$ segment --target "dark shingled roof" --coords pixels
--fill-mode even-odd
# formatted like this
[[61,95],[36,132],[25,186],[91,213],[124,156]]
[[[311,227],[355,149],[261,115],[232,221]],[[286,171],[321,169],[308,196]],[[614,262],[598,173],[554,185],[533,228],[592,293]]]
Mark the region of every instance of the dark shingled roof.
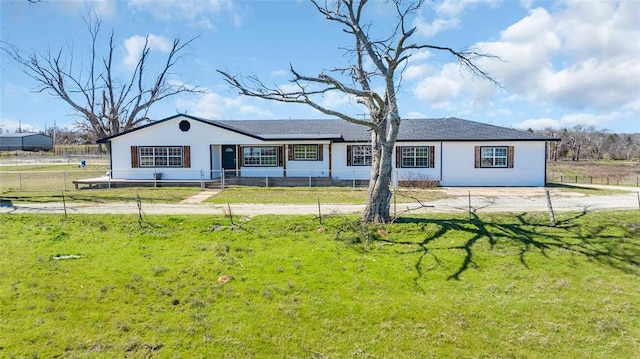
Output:
[[[456,118],[446,118],[442,119],[403,119],[397,141],[473,141],[477,140],[488,141],[508,140],[527,141],[554,140],[553,138],[528,132]],[[337,120],[263,120],[241,121],[210,121],[242,132],[253,134],[266,139],[317,138],[340,138],[347,142],[370,141],[370,134],[365,126],[359,125],[336,119]]]
[[[210,120],[187,115],[178,114],[108,138],[102,139],[98,142],[106,142],[112,138],[182,116],[194,120],[217,126],[263,140],[299,140],[320,139],[350,142],[367,142],[372,139],[367,127],[355,124],[338,119],[306,120]],[[488,124],[455,118],[444,118],[440,119],[403,119],[397,141],[557,141],[558,139],[542,135]]]

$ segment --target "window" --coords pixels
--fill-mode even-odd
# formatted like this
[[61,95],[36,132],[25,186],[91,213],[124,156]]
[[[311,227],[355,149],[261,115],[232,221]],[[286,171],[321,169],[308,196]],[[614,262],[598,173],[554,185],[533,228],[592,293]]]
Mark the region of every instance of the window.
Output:
[[183,146],[169,147],[164,147],[158,146],[156,147],[139,147],[139,167],[183,167]]
[[278,148],[275,146],[271,146],[267,147],[243,147],[243,166],[252,167],[274,167],[278,166]]
[[301,160],[314,161],[318,160],[318,145],[293,145],[293,160]]
[[400,167],[405,168],[429,168],[434,167],[433,160],[434,155],[433,152],[433,146],[420,146],[416,147],[402,146],[399,151],[400,157]]
[[347,166],[370,166],[372,162],[372,147],[369,145],[347,145]]
[[476,154],[476,168],[513,168],[514,146],[498,146],[494,147],[484,146],[477,146],[475,150]]

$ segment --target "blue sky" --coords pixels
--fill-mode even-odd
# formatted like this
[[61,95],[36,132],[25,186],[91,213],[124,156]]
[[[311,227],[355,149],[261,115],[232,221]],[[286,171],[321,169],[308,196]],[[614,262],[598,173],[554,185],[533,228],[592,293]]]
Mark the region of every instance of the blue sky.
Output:
[[[501,61],[482,60],[478,64],[502,84],[501,88],[468,75],[446,54],[423,51],[413,55],[405,71],[400,94],[400,113],[405,118],[436,118],[452,116],[514,128],[570,127],[584,125],[616,132],[640,132],[640,1],[630,1],[441,0],[427,3],[412,23],[418,27],[415,42],[447,46],[457,49],[473,46],[500,57]],[[76,68],[88,49],[89,39],[83,19],[89,3],[102,19],[102,44],[114,32],[117,71],[124,79],[128,78],[132,60],[139,52],[142,37],[149,36],[151,40],[151,61],[165,61],[167,45],[175,38],[185,40],[200,36],[186,49],[170,80],[199,86],[208,93],[170,98],[153,106],[149,114],[152,119],[160,119],[182,113],[214,119],[237,120],[249,119],[326,118],[322,114],[304,105],[286,104],[239,96],[225,84],[217,69],[234,74],[258,75],[266,84],[287,85],[289,63],[301,74],[313,75],[349,63],[342,49],[353,43],[335,23],[328,22],[306,1],[154,0],[52,1],[30,4],[25,0],[1,0],[1,40],[17,45],[26,52],[64,49],[73,49]],[[34,92],[37,84],[3,54],[0,63],[0,126],[6,131],[14,131],[20,122],[23,129],[40,130],[53,125],[70,126],[78,119],[67,104],[47,94]],[[324,104],[356,116],[365,112],[346,97],[332,95],[321,100]],[[373,1],[370,13],[377,28],[383,30],[393,23],[392,13],[384,10],[382,1]]]

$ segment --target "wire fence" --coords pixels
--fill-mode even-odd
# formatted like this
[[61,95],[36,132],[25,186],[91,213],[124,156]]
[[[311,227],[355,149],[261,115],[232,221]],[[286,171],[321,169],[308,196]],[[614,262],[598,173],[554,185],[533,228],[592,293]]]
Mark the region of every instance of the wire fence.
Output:
[[[16,165],[17,170],[8,170],[5,163],[2,171],[0,171],[0,191],[53,191],[89,188],[107,188],[139,186],[150,186],[155,187],[178,186],[220,189],[235,185],[243,185],[261,187],[325,187],[329,186],[342,187],[363,188],[368,186],[369,181],[363,178],[362,174],[355,171],[335,171],[334,178],[314,175],[311,171],[287,171],[286,176],[281,172],[265,173],[239,176],[235,171],[225,172],[221,171],[183,170],[166,173],[151,171],[142,174],[141,179],[129,180],[113,179],[107,166],[101,169],[80,168],[76,170],[51,171],[35,170],[19,170],[20,165]],[[640,187],[640,176],[613,177],[601,176],[558,176],[551,178],[549,182],[571,184],[600,184],[604,185]],[[395,171],[392,176],[392,186],[396,187],[431,188],[439,186],[438,181],[427,178],[400,178]],[[104,164],[100,159],[89,158],[83,159],[68,159],[69,163],[79,163],[86,160],[86,164]]]
[[27,192],[34,191],[64,191],[76,188],[74,181],[90,178],[105,177],[108,171],[103,170],[87,170],[49,171],[0,171],[0,191],[23,191]]
[[550,178],[550,182],[573,184],[594,184],[603,185],[640,187],[640,176],[629,176],[631,175],[623,176],[589,176],[579,175],[567,176],[561,175],[563,176],[557,176]]
[[[312,171],[304,170],[257,171],[243,170],[242,175],[235,171],[214,171],[179,169],[162,172],[157,170],[141,171],[136,172],[135,179],[125,179],[112,178],[111,172],[106,165],[104,169],[86,168],[80,168],[76,170],[20,170],[20,166],[8,170],[5,164],[0,174],[0,190],[7,191],[52,191],[91,188],[106,188],[144,186],[160,187],[175,186],[195,187],[214,189],[223,189],[229,186],[240,185],[263,187],[325,187],[329,186],[340,187],[365,188],[369,185],[368,172],[357,171],[334,171],[333,177],[320,176]],[[409,180],[403,177],[398,181],[396,171],[392,176],[392,186],[397,187],[429,188],[438,186],[438,181],[425,178],[413,177]]]
[[43,155],[39,153],[32,153],[28,154],[22,154],[15,156],[11,154],[0,156],[0,166],[6,167],[5,169],[13,167],[19,170],[20,166],[38,166],[52,164],[65,164],[70,165],[75,164],[80,165],[84,162],[85,165],[108,165],[110,160],[108,155]]

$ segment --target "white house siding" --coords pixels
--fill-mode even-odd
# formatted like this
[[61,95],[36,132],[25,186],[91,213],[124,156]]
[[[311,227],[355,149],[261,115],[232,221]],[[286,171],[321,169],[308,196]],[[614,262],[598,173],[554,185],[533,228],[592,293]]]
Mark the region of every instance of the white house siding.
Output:
[[[162,173],[162,179],[189,179],[200,180],[202,174],[206,180],[211,169],[211,144],[255,144],[261,142],[257,139],[188,118],[177,117],[170,120],[152,125],[142,130],[136,131],[113,138],[111,143],[112,167],[112,179],[139,179],[148,180],[153,178],[155,172]],[[190,146],[190,168],[154,168],[150,167],[132,168],[131,157],[131,146]],[[189,131],[184,132],[179,129],[178,124],[183,120],[188,120],[191,126]]]
[[[443,142],[442,149],[442,173],[441,186],[545,186],[545,142],[541,141],[530,142],[520,141],[505,141],[503,142]],[[514,146],[514,168],[475,168],[475,146]]]

